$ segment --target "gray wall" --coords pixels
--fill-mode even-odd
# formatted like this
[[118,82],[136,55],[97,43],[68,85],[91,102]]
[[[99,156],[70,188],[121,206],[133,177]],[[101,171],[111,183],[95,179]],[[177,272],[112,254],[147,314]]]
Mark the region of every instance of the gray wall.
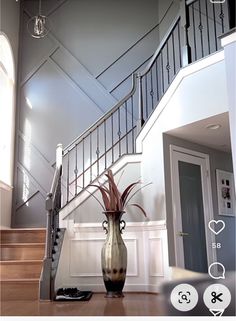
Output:
[[168,237],[169,259],[170,265],[175,265],[174,256],[174,239],[173,224],[172,201],[171,188],[170,165],[170,156],[169,147],[171,144],[192,150],[208,154],[210,159],[210,163],[212,194],[214,217],[216,220],[223,219],[225,223],[225,228],[216,238],[217,241],[222,243],[222,248],[217,250],[217,259],[225,265],[226,270],[235,270],[235,264],[235,217],[219,216],[218,213],[217,197],[216,176],[216,169],[219,169],[232,172],[233,171],[231,154],[223,152],[200,145],[192,143],[188,141],[177,138],[170,135],[165,134],[163,135],[164,145],[165,175],[166,203],[167,226],[168,230]]
[[[125,1],[103,0],[99,1],[91,0],[87,1],[77,0],[58,0],[42,1],[42,13],[50,18],[50,32],[48,36],[42,39],[33,39],[27,31],[27,23],[30,17],[38,12],[38,1],[30,0],[23,1],[21,23],[22,29],[20,55],[20,76],[19,89],[16,161],[15,176],[14,213],[13,226],[43,226],[45,222],[44,200],[50,187],[53,173],[51,165],[55,159],[55,147],[60,142],[65,146],[86,129],[109,109],[130,90],[131,84],[130,76],[134,70],[142,69],[157,47],[159,41],[160,21],[162,31],[166,29],[178,9],[178,1],[150,0],[146,1],[136,0]],[[173,1],[173,6],[167,11]]]

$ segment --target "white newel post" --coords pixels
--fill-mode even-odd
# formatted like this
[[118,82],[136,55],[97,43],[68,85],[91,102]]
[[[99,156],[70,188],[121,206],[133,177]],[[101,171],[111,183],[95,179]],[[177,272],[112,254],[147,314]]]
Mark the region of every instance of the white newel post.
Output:
[[62,164],[63,151],[63,147],[62,144],[58,144],[56,150],[56,167],[60,167]]

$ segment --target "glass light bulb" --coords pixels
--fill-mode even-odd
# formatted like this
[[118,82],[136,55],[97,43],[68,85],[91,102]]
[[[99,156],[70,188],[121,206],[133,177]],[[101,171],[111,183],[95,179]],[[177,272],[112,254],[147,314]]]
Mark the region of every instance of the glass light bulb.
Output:
[[34,31],[35,35],[39,36],[43,34],[45,31],[45,18],[39,15],[40,16],[36,16],[34,26]]

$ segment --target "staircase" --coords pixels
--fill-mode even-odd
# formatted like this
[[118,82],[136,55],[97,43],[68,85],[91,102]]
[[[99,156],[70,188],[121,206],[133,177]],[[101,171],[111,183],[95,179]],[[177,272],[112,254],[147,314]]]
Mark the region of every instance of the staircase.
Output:
[[[59,224],[59,212],[80,195],[86,188],[103,174],[125,155],[134,155],[136,151],[136,139],[141,130],[164,95],[181,68],[220,49],[219,35],[229,30],[227,3],[218,5],[216,10],[215,4],[204,0],[204,7],[202,4],[203,0],[191,0],[189,1],[181,1],[180,10],[145,69],[141,71],[137,69],[132,75],[132,87],[129,93],[108,112],[71,143],[62,152],[62,146],[58,144],[54,176],[50,191],[47,196],[46,202],[47,220],[46,254],[43,264],[43,270],[40,281],[40,300],[53,300],[55,293],[54,282],[65,230],[60,231]],[[2,292],[3,298],[12,299],[25,298],[38,299],[39,277],[44,251],[44,238],[35,237],[41,233],[45,234],[45,230],[34,230],[32,234],[29,230],[16,230],[14,231],[2,231],[2,255],[1,262]],[[21,290],[24,285],[24,292]],[[61,232],[61,237],[57,234]]]
[[1,230],[0,234],[1,238],[0,277],[0,285],[1,301],[12,300],[38,300],[39,296],[39,282],[45,250],[45,241],[46,229],[17,229]]
[[149,62],[143,70],[137,69],[132,75],[132,87],[129,93],[104,115],[72,142],[63,150],[62,173],[62,200],[61,207],[65,207],[79,195],[92,183],[92,184],[110,168],[124,155],[132,155],[136,153],[136,138],[165,94],[174,79],[180,70],[193,62],[203,58],[221,49],[219,37],[230,29],[229,18],[231,7],[227,2],[215,4],[210,1],[200,0],[182,0],[179,11]]

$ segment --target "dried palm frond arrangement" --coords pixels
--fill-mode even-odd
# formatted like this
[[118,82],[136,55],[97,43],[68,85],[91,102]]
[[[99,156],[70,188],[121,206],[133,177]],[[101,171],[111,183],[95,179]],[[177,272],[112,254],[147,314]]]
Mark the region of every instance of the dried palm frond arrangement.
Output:
[[149,183],[141,187],[135,191],[134,190],[137,185],[141,183],[139,181],[132,183],[126,187],[122,193],[118,189],[118,184],[116,184],[112,171],[109,169],[105,175],[108,180],[108,187],[103,184],[92,184],[88,185],[98,188],[100,192],[102,197],[103,203],[93,194],[89,192],[100,204],[104,211],[115,212],[124,212],[127,205],[136,207],[143,213],[145,217],[148,217],[143,207],[136,203],[130,204],[131,199],[143,188],[151,184]]

